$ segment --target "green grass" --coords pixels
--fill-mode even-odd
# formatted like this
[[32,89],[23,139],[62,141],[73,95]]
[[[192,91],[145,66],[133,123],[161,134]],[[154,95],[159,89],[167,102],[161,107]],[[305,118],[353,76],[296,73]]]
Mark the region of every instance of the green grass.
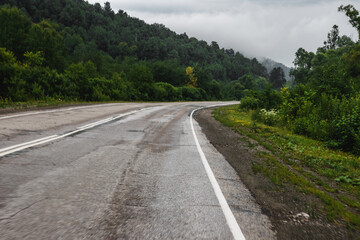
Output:
[[355,228],[360,230],[360,177],[360,158],[351,154],[333,150],[326,147],[325,143],[321,142],[302,136],[294,134],[283,128],[279,127],[268,126],[262,123],[255,122],[251,120],[252,111],[242,111],[236,106],[229,106],[216,109],[213,113],[215,118],[226,126],[230,127],[244,136],[253,139],[270,152],[259,152],[258,155],[264,161],[260,164],[254,165],[252,169],[254,173],[266,176],[275,185],[279,187],[290,184],[295,189],[300,192],[312,195],[321,200],[326,216],[329,221],[335,221],[339,220],[344,221],[349,228]]

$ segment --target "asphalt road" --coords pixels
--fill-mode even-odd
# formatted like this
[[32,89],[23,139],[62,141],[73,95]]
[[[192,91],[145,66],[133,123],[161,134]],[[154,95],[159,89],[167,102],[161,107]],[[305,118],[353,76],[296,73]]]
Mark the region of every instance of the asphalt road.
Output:
[[[0,152],[6,153],[0,157],[0,239],[233,239],[234,236],[208,176],[196,145],[190,122],[190,114],[193,109],[222,103],[201,102],[192,103],[135,103],[113,104],[21,113],[0,116]],[[195,120],[194,130],[203,152],[237,223],[246,239],[273,239],[275,235],[271,230],[271,224],[239,179],[236,173],[227,162],[206,139]],[[58,136],[36,146],[19,145],[49,136]],[[8,149],[15,151],[8,154]]]

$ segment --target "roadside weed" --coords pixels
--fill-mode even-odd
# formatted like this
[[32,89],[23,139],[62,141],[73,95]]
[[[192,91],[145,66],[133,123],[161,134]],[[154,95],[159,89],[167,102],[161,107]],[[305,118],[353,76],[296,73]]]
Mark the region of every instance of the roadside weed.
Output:
[[[254,164],[252,169],[255,174],[262,174],[268,178],[274,185],[281,188],[285,184],[289,184],[300,193],[304,193],[312,195],[321,200],[323,204],[324,213],[329,221],[344,221],[349,229],[356,228],[360,231],[360,157],[352,154],[339,151],[328,148],[326,143],[308,138],[307,137],[294,134],[284,128],[275,126],[275,124],[266,125],[260,122],[252,121],[260,115],[253,110],[246,111],[240,109],[236,106],[228,106],[214,110],[213,114],[215,118],[226,126],[230,127],[242,135],[251,139],[269,151],[270,152],[258,152],[259,158],[264,160],[260,163]],[[260,114],[273,117],[277,115],[274,111],[270,113],[264,111]],[[310,215],[317,215],[314,212]],[[320,209],[318,205],[316,209]]]

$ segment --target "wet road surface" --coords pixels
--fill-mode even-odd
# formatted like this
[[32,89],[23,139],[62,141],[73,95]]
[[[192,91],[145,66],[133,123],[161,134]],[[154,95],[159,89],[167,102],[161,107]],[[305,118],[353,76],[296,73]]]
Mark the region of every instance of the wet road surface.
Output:
[[[193,109],[220,103],[203,103],[189,103],[115,104],[23,115],[0,119],[0,149],[56,134],[65,134],[102,119],[133,111],[134,113],[47,143],[9,154],[0,158],[0,239],[234,239],[208,177],[196,146],[190,125],[189,116]],[[226,161],[207,140],[194,120],[194,128],[201,147],[228,203],[246,239],[270,239],[274,238],[270,223],[239,179],[236,173]]]

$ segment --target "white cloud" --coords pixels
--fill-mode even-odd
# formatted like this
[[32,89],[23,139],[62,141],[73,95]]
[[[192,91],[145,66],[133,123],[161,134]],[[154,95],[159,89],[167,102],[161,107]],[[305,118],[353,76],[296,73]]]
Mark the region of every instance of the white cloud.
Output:
[[[179,33],[187,32],[188,36],[193,36],[201,40],[212,41],[217,41],[221,47],[230,48],[241,52],[250,57],[268,57],[290,66],[294,58],[294,54],[300,46],[310,51],[314,51],[323,44],[331,28],[335,23],[339,26],[341,34],[350,35],[355,40],[357,33],[350,25],[344,13],[338,13],[337,8],[343,3],[337,0],[291,0],[257,0],[253,1],[245,0],[172,0],[154,0],[150,1],[138,0],[110,0],[112,8],[124,10],[132,16],[142,19],[149,23],[160,23]],[[347,4],[352,4],[360,10],[360,4],[350,0]]]

